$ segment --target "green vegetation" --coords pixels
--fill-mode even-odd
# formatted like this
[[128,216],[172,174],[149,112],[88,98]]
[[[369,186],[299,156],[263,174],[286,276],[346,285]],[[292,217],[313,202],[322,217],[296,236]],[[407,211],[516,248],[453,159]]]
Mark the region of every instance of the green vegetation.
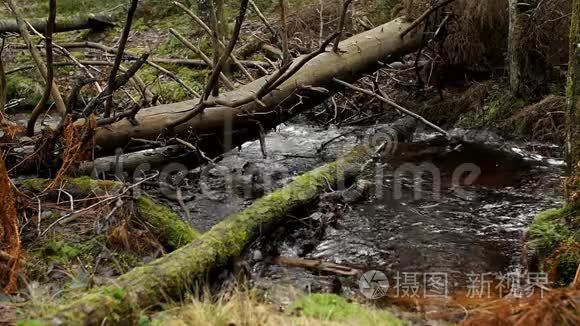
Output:
[[570,283],[574,278],[577,266],[580,262],[580,248],[577,243],[580,237],[580,212],[578,207],[566,206],[559,209],[553,209],[542,212],[536,216],[530,228],[531,245],[537,249],[541,259],[543,269],[551,274],[555,274],[555,280],[557,284],[564,286]]
[[294,303],[290,308],[291,311],[302,316],[328,321],[332,321],[344,323],[350,325],[403,325],[404,323],[387,310],[380,310],[370,309],[360,305],[348,302],[345,298],[332,294],[313,294],[304,297]]
[[389,311],[372,309],[354,303],[350,303],[340,296],[329,294],[314,294],[301,297],[284,313],[275,307],[265,303],[251,293],[237,293],[233,295],[222,297],[216,302],[192,300],[196,303],[172,309],[168,309],[154,317],[152,321],[144,315],[139,319],[146,325],[150,324],[155,325],[211,325],[224,326],[233,324],[238,325],[327,325],[382,325],[386,326],[397,325],[404,325],[404,322],[396,318]]
[[526,100],[512,96],[508,90],[500,85],[493,86],[493,88],[485,99],[483,107],[479,110],[465,112],[459,119],[456,124],[457,127],[469,128],[488,127],[493,128],[510,117],[516,112],[528,104]]

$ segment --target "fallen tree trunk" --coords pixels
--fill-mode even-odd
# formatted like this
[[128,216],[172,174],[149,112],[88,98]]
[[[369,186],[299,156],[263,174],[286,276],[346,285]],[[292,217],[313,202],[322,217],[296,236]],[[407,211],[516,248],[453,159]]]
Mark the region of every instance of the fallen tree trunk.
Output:
[[[259,137],[255,127],[259,124],[266,129],[271,128],[303,110],[315,106],[341,87],[332,81],[334,77],[351,83],[364,74],[380,68],[379,61],[404,55],[418,48],[421,42],[421,35],[413,32],[401,39],[398,34],[411,24],[401,18],[390,22],[352,37],[340,43],[339,53],[326,52],[319,55],[307,63],[292,76],[258,101],[235,107],[222,106],[208,107],[200,114],[173,129],[176,136],[186,137],[193,132],[199,135],[209,134],[216,135],[224,135],[224,129],[248,129],[249,132],[238,135],[232,140],[232,146],[236,146],[244,142]],[[95,142],[105,153],[111,153],[116,147],[124,147],[132,138],[155,139],[175,121],[189,113],[198,103],[198,99],[142,109],[135,117],[137,126],[125,119],[108,126],[96,129]],[[268,81],[269,75],[229,92],[221,94],[217,99],[222,102],[230,102],[255,95]],[[199,144],[204,151],[216,151],[215,137],[210,137],[210,145]],[[293,63],[293,67],[300,63],[298,58]],[[329,92],[320,92],[322,87]],[[219,151],[230,150],[221,147]]]
[[[63,32],[86,29],[99,30],[115,26],[112,16],[106,15],[97,15],[91,14],[89,15],[79,16],[68,18],[60,18],[56,20],[54,32]],[[20,33],[16,20],[9,19],[7,20],[0,20],[0,33]],[[28,21],[37,31],[44,34],[46,30],[46,19],[32,19]]]
[[[46,319],[47,323],[67,325],[91,325],[114,324],[133,321],[143,309],[184,293],[199,281],[203,281],[211,270],[225,266],[231,261],[242,254],[244,248],[261,234],[266,233],[284,220],[291,211],[314,201],[319,195],[330,187],[334,189],[339,185],[344,185],[344,180],[352,178],[361,173],[366,163],[373,159],[377,149],[386,149],[383,143],[375,146],[359,145],[344,157],[297,177],[285,187],[257,200],[248,208],[227,218],[187,245],[145,266],[138,267],[116,279],[111,285],[95,289]],[[414,130],[417,121],[407,117],[394,124],[389,133],[394,131],[401,141]]]

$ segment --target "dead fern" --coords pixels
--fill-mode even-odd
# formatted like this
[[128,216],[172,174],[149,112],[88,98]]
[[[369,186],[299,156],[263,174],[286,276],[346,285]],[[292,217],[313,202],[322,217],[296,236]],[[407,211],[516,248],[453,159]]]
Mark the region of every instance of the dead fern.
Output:
[[87,118],[85,123],[79,126],[75,125],[70,117],[67,118],[66,126],[63,133],[64,145],[62,164],[55,177],[51,183],[47,187],[47,189],[51,189],[60,184],[63,180],[71,171],[77,163],[86,158],[88,150],[90,149],[92,139],[94,135],[97,125],[95,115]]
[[7,170],[5,166],[1,150],[0,152],[0,196],[3,202],[0,206],[0,250],[2,253],[0,260],[0,282],[4,287],[5,293],[14,293],[17,288],[17,274],[20,268],[21,248],[16,208],[10,180]]

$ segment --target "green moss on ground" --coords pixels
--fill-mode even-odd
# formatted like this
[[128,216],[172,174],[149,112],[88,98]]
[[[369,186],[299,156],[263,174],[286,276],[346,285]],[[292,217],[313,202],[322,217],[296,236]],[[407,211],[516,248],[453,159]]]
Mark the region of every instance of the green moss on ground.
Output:
[[301,325],[305,326],[334,325],[370,325],[406,325],[404,321],[400,320],[388,311],[368,308],[348,301],[342,297],[331,294],[316,294],[305,296],[299,299],[285,312],[281,312],[278,308],[266,303],[247,292],[241,292],[228,296],[218,299],[216,303],[202,300],[191,300],[196,303],[167,309],[150,319],[143,315],[139,320],[146,325],[233,325],[255,325],[259,326],[272,325]]
[[36,71],[19,71],[21,72],[16,72],[7,76],[7,100],[23,99],[19,106],[21,108],[28,108],[32,109],[42,97],[45,87],[38,82],[40,79],[36,77]]
[[364,306],[349,302],[345,298],[332,294],[313,294],[304,297],[293,304],[290,308],[291,311],[302,316],[324,320],[345,323],[351,325],[404,325],[403,321],[397,318],[391,313],[385,310],[378,310],[365,307]]
[[529,232],[532,246],[537,250],[541,261],[542,269],[547,272],[556,272],[555,281],[557,285],[565,286],[573,280],[577,268],[580,263],[580,248],[579,244],[580,236],[580,208],[568,205],[559,209],[552,209],[542,212],[535,217],[530,227]]

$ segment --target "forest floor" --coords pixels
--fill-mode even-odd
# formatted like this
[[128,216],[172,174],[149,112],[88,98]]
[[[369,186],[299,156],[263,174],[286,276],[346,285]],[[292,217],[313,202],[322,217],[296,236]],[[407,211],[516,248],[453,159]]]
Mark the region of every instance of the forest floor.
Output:
[[[443,164],[466,163],[472,155],[483,153],[502,161],[502,169],[492,169],[487,184],[473,190],[479,206],[454,198],[449,192],[442,206],[464,218],[480,219],[478,227],[495,230],[478,236],[495,238],[490,242],[482,241],[472,247],[462,241],[478,241],[468,236],[460,238],[472,225],[442,225],[431,233],[450,232],[447,236],[408,243],[404,256],[432,254],[431,240],[472,249],[438,248],[432,262],[423,256],[425,265],[439,263],[457,256],[471,255],[486,262],[499,259],[503,262],[468,266],[476,268],[496,267],[505,271],[513,261],[502,261],[512,254],[521,260],[521,250],[527,246],[519,233],[539,211],[560,206],[559,179],[563,173],[561,144],[564,138],[564,78],[555,78],[547,86],[546,93],[531,100],[514,99],[507,90],[504,74],[466,71],[448,76],[428,60],[435,55],[428,49],[419,57],[415,54],[395,60],[404,69],[387,67],[363,81],[368,84],[378,80],[378,86],[394,100],[448,130],[452,130],[482,146],[469,149],[458,157],[428,158]],[[228,271],[200,293],[186,295],[182,300],[143,311],[138,320],[138,325],[396,325],[403,324],[432,325],[458,322],[465,318],[462,312],[482,306],[480,301],[467,300],[464,292],[444,303],[411,299],[376,302],[353,294],[357,282],[319,271],[292,270],[289,282],[278,263],[264,267],[264,256],[284,254],[367,267],[429,268],[395,260],[397,249],[368,245],[355,234],[365,232],[361,225],[353,226],[354,233],[341,233],[353,222],[388,218],[379,212],[389,203],[360,199],[336,202],[330,199],[304,211],[297,221],[308,226],[305,231],[291,222],[269,239],[261,239],[249,249],[239,265],[249,271]],[[21,229],[24,249],[23,288],[14,296],[1,298],[12,302],[8,305],[0,304],[0,324],[44,316],[79,293],[103,284],[174,249],[168,231],[154,229],[139,217],[153,210],[169,220],[177,216],[168,206],[193,227],[194,232],[206,230],[222,217],[245,208],[265,190],[252,188],[249,194],[237,194],[235,202],[227,198],[194,200],[186,204],[163,195],[156,180],[146,180],[139,187],[158,202],[134,201],[113,214],[110,207],[89,210],[61,224],[65,192],[49,198],[37,196],[42,187],[33,176],[17,176],[14,181],[34,198],[60,203],[37,208],[28,207]],[[223,197],[219,178],[227,168],[239,172],[242,184],[254,176],[249,170],[275,171],[278,166],[292,177],[334,158],[357,142],[367,127],[392,122],[399,114],[375,100],[347,90],[318,107],[294,119],[268,138],[270,160],[260,160],[260,144],[255,141],[210,170],[211,179],[204,185],[214,197]],[[153,58],[200,59],[182,44],[167,31],[172,27],[211,56],[211,39],[178,8],[164,1],[141,0],[126,51],[136,56],[150,50]],[[290,18],[292,41],[297,48],[315,48],[323,37],[335,29],[339,8],[325,0],[321,15],[318,1],[290,0],[290,8],[295,8]],[[173,103],[194,97],[179,83],[148,65],[136,74],[140,80],[124,88],[116,97],[119,107],[128,107],[146,97],[141,86],[145,85],[157,103]],[[408,231],[421,225],[426,229],[449,217],[438,214],[430,202],[413,202],[398,206],[391,217],[393,224],[379,226],[399,230],[374,237],[375,243],[393,241],[398,233],[421,239],[423,235]],[[34,68],[7,74],[11,109],[6,112],[20,123],[42,95],[43,87]],[[391,19],[387,2],[365,0],[357,2],[348,32],[353,34]],[[82,13],[111,12],[119,23],[124,19],[124,0],[84,1],[59,0],[59,15],[66,16]],[[89,41],[115,47],[122,27],[121,23],[103,32],[76,31],[56,34],[56,43]],[[210,70],[165,63],[165,68],[176,74],[191,89],[200,93]],[[10,39],[2,55],[7,71],[31,64],[29,53],[13,44],[22,44],[16,36]],[[77,179],[76,189],[87,207],[106,198],[109,184],[96,186],[86,179]],[[268,30],[253,12],[243,29],[243,38],[249,42],[254,36],[268,38]],[[56,69],[57,83],[64,90],[69,90],[79,74],[75,66],[64,66]],[[94,49],[75,49],[70,52],[78,60],[113,61],[113,55]],[[44,17],[47,12],[46,1],[26,0],[22,6],[27,17]],[[356,243],[349,259],[340,254],[350,245],[346,240],[338,250],[325,247],[334,236]],[[277,7],[272,1],[255,1],[274,25],[277,21]],[[356,255],[367,251],[368,260],[386,256],[372,252],[383,250],[394,257],[392,262],[365,261]],[[99,81],[106,80],[111,67],[104,65],[91,70]],[[99,93],[93,85],[83,89],[83,101]],[[230,76],[237,86],[248,82],[239,71]],[[268,56],[257,51],[245,60],[265,61]],[[284,186],[288,175],[279,174],[275,187]],[[231,17],[237,8],[226,1],[226,13]],[[342,228],[320,222],[321,217],[342,224]],[[420,130],[418,136],[430,139],[429,130]],[[9,12],[2,7],[0,18],[10,17]],[[420,216],[434,215],[432,225]],[[501,147],[504,155],[489,149],[494,146]],[[510,221],[501,221],[496,215],[511,217]],[[491,306],[498,297],[482,302]],[[517,182],[504,181],[517,174]],[[414,69],[415,60],[426,63]],[[302,286],[311,276],[309,289]],[[521,211],[509,213],[515,204]],[[251,70],[258,77],[264,72]],[[189,190],[194,193],[201,183]],[[531,160],[533,165],[519,165]],[[487,248],[494,240],[496,247]]]

